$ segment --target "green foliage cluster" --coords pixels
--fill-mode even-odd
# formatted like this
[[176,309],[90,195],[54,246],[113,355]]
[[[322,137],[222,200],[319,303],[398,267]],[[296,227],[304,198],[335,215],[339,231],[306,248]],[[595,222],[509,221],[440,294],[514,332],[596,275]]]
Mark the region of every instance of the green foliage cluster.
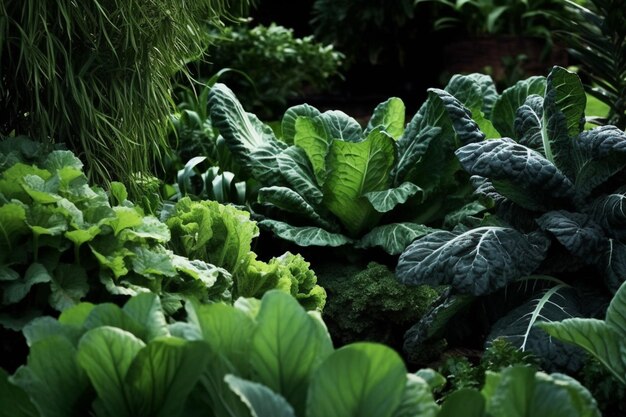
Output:
[[189,68],[194,76],[202,80],[208,78],[222,69],[229,68],[221,77],[225,83],[231,87],[246,107],[252,109],[265,120],[275,119],[285,108],[289,99],[296,97],[300,93],[318,93],[328,90],[338,77],[345,56],[335,50],[332,45],[319,43],[311,36],[299,38],[294,36],[293,30],[273,23],[268,26],[247,24],[229,25],[222,30],[211,32],[211,44],[202,60],[189,64]]
[[[460,145],[484,140],[485,136],[478,127],[489,124],[487,120],[473,121],[468,110],[448,92],[436,89],[430,90],[428,99],[405,128],[405,106],[399,98],[392,98],[378,105],[364,129],[357,121],[340,111],[321,112],[305,103],[288,109],[282,119],[279,137],[253,114],[246,112],[231,90],[219,83],[214,85],[209,94],[210,112],[214,127],[219,130],[233,156],[261,186],[258,192],[258,204],[252,208],[264,217],[258,225],[277,236],[300,246],[336,246],[349,245],[359,248],[379,247],[391,255],[399,254],[412,240],[431,231],[427,225],[457,224],[486,208],[472,200],[469,179],[462,171],[454,152]],[[456,123],[456,117],[461,117],[464,123]]]
[[104,416],[197,416],[209,414],[218,417],[311,417],[375,415],[379,417],[448,417],[462,415],[473,417],[523,415],[565,417],[600,416],[595,402],[586,389],[570,378],[557,374],[548,375],[523,367],[508,368],[499,373],[488,373],[483,391],[460,390],[449,396],[440,408],[433,398],[431,384],[440,385],[443,379],[430,369],[408,374],[401,359],[393,350],[379,344],[357,343],[336,350],[318,315],[305,312],[290,295],[271,290],[260,300],[240,299],[233,306],[217,303],[210,305],[186,304],[187,320],[167,324],[158,297],[153,294],[142,294],[130,299],[123,308],[110,304],[80,304],[63,312],[58,320],[46,317],[35,320],[24,331],[30,347],[28,362],[12,375],[0,372],[1,417],[66,417],[87,415]]
[[47,141],[62,142],[86,160],[88,172],[98,179],[108,181],[112,175],[125,181],[137,172],[149,172],[165,142],[172,84],[171,77],[184,66],[184,61],[198,56],[207,46],[206,25],[218,25],[220,17],[235,11],[245,3],[216,0],[202,0],[183,3],[171,0],[135,1],[120,0],[106,1],[98,0],[80,4],[73,0],[46,1],[32,0],[10,0],[0,3],[0,53],[2,57],[0,75],[0,133],[6,135],[14,132]]
[[335,342],[341,345],[362,340],[379,342],[391,346],[401,346],[402,337],[407,328],[421,317],[436,296],[436,291],[427,286],[415,287],[407,287],[396,280],[392,271],[383,265],[371,261],[363,271],[355,267],[348,267],[331,264],[318,269],[320,282],[328,293],[328,299],[323,313],[323,317]]
[[273,258],[267,263],[256,259],[256,255],[252,250],[252,240],[260,234],[257,224],[249,219],[250,213],[212,201],[193,201],[185,196],[174,207],[162,215],[172,234],[171,245],[174,251],[191,259],[200,260],[228,270],[232,275],[234,297],[261,297],[265,291],[275,288],[279,288],[293,295],[308,309],[322,310],[326,299],[326,294],[323,288],[317,285],[317,277],[302,256],[289,253],[277,258]]

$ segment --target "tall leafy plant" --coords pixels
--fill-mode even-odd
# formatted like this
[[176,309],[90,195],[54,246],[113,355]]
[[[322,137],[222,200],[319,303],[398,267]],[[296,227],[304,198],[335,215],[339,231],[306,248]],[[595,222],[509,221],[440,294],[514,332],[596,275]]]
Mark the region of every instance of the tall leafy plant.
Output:
[[[460,102],[443,90],[430,90],[428,99],[405,128],[405,107],[400,99],[392,98],[377,106],[367,126],[363,129],[354,119],[339,111],[322,112],[306,104],[289,108],[282,119],[282,138],[277,138],[273,131],[254,115],[245,111],[232,92],[223,84],[215,84],[209,96],[213,124],[220,132],[234,157],[262,186],[259,191],[257,211],[266,217],[258,223],[279,237],[303,246],[338,246],[349,244],[359,248],[381,247],[390,254],[399,254],[410,241],[431,231],[425,225],[442,225],[445,216],[467,204],[470,187],[453,153],[460,145],[483,140],[484,136]],[[485,209],[478,204],[465,211]],[[453,121],[457,114],[466,124]]]
[[[484,296],[505,288],[523,288],[519,283],[548,282],[549,288],[496,323],[491,337],[507,336],[520,346],[537,350],[546,357],[572,357],[557,354],[559,347],[533,329],[533,323],[594,314],[590,301],[582,305],[577,298],[588,288],[599,293],[615,292],[624,280],[624,217],[620,202],[624,199],[623,178],[626,161],[626,134],[614,126],[606,126],[584,131],[585,92],[578,76],[562,68],[555,67],[546,80],[535,78],[519,83],[502,94],[494,105],[490,122],[505,138],[487,140],[466,145],[456,151],[459,161],[477,186],[477,193],[494,202],[496,215],[476,228],[436,232],[417,240],[401,255],[396,272],[398,279],[408,284],[450,285],[457,293]],[[467,102],[470,96],[459,91],[456,96]],[[580,271],[595,277],[586,280]],[[543,84],[545,92],[536,94]],[[560,365],[576,367],[574,363]]]
[[0,47],[1,63],[0,96],[2,119],[0,123],[0,133],[7,135],[13,132],[52,142],[66,142],[77,154],[84,155],[89,173],[101,180],[110,180],[113,173],[119,179],[127,180],[135,172],[149,172],[165,143],[167,115],[170,107],[171,76],[183,66],[184,61],[200,54],[206,46],[205,25],[218,23],[220,17],[230,12],[223,0],[206,0],[183,3],[169,0],[144,1],[94,1],[82,4],[69,0],[46,2],[29,0],[25,1],[3,1],[0,7]]

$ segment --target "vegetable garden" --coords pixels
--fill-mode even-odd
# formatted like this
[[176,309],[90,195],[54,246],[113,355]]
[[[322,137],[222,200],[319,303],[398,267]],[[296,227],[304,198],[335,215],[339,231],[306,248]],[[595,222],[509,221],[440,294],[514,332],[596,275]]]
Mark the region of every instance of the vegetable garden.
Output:
[[[480,72],[457,74],[425,90],[418,105],[390,93],[363,116],[326,106],[318,94],[341,85],[340,65],[359,65],[358,58],[276,24],[254,26],[243,18],[259,5],[208,0],[194,2],[95,0],[81,6],[73,0],[51,2],[6,0],[0,6],[0,118],[0,417],[138,416],[319,417],[614,417],[626,414],[626,178],[626,4],[621,0],[560,1],[532,4],[525,9],[528,29],[538,21],[570,34],[569,52],[578,64],[568,68],[546,62],[546,73],[502,81]],[[380,14],[345,14],[357,3],[316,1],[313,8],[319,32],[330,34],[334,16],[368,21],[373,15],[380,30],[390,18],[401,32],[430,1],[402,2],[398,10],[364,1],[361,10],[380,10]],[[455,26],[476,6],[494,28],[500,15],[514,21],[513,8],[491,12],[480,2],[435,2],[428,7],[442,23],[442,10],[453,9]],[[303,92],[311,94],[312,102],[298,101]]]

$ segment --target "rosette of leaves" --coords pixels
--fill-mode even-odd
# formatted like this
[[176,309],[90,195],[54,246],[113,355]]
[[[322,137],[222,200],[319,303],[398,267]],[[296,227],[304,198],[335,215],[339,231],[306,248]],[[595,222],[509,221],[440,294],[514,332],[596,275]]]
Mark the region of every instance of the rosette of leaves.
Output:
[[[170,232],[166,225],[153,216],[147,216],[128,200],[125,187],[119,183],[112,183],[109,196],[103,189],[91,186],[83,172],[81,161],[70,152],[57,150],[50,153],[39,166],[16,161],[0,174],[0,263],[1,325],[18,330],[24,323],[45,311],[55,310],[62,311],[83,300],[113,300],[119,296],[131,296],[143,292],[151,291],[161,295],[167,312],[172,313],[182,306],[180,301],[189,295],[205,301],[229,299],[232,282],[228,272],[199,260],[191,260],[173,253],[165,247],[170,238]],[[11,158],[6,153],[1,158]]]
[[[558,358],[573,358],[571,349],[557,344],[533,327],[534,323],[597,314],[598,295],[614,292],[626,278],[624,229],[626,225],[622,202],[625,197],[623,183],[626,160],[626,134],[615,126],[604,126],[583,132],[586,96],[578,76],[560,67],[555,67],[546,79],[534,78],[519,83],[497,98],[490,117],[492,126],[505,137],[465,145],[456,151],[459,161],[477,185],[477,194],[494,202],[496,215],[476,229],[437,232],[417,240],[401,255],[396,272],[398,279],[407,284],[449,285],[458,293],[479,297],[507,288],[507,298],[520,292],[520,283],[543,282],[542,291],[496,323],[489,338],[506,337],[517,345],[568,368],[579,366],[581,362],[559,363]],[[462,101],[469,101],[471,94],[461,89],[456,95]],[[584,293],[585,303],[579,300]],[[545,90],[538,94],[542,84]]]
[[[363,129],[357,121],[340,111],[321,112],[305,103],[288,109],[282,119],[280,139],[253,114],[246,113],[232,92],[225,85],[217,83],[209,94],[210,113],[214,125],[220,132],[234,157],[260,184],[256,212],[265,217],[258,224],[281,238],[302,246],[331,246],[352,245],[357,248],[379,247],[391,255],[399,254],[412,240],[431,231],[429,227],[442,225],[447,214],[453,223],[485,208],[475,203],[465,206],[470,200],[471,188],[453,153],[460,145],[482,141],[484,135],[458,100],[443,90],[430,90],[428,99],[405,128],[405,106],[399,98],[392,98],[377,106],[367,126]],[[455,121],[457,116],[462,118],[463,123]]]
[[253,240],[260,233],[257,224],[250,219],[250,214],[229,205],[223,205],[213,201],[193,201],[185,196],[170,210],[164,212],[162,217],[171,231],[172,237],[170,244],[175,253],[182,254],[190,259],[199,260],[225,269],[231,273],[233,281],[233,294],[235,298],[240,296],[260,298],[266,291],[277,288],[293,295],[305,308],[313,310],[322,310],[326,300],[326,292],[317,283],[317,277],[303,257],[288,252],[267,262],[256,260],[256,254],[251,250]]

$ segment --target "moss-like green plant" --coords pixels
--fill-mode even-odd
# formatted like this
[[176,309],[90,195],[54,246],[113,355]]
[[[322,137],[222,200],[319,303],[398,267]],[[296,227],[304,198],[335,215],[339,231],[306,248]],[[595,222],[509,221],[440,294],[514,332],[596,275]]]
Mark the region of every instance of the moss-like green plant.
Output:
[[170,111],[171,76],[184,65],[184,61],[199,55],[207,45],[206,24],[218,24],[220,17],[232,13],[226,5],[242,4],[246,1],[202,0],[184,2],[169,0],[97,0],[86,2],[71,0],[46,1],[34,0],[8,0],[0,3],[0,133],[7,135],[13,132],[49,141],[63,141],[87,162],[89,172],[99,180],[126,179],[133,173],[146,171],[158,155],[167,133],[167,116]]

